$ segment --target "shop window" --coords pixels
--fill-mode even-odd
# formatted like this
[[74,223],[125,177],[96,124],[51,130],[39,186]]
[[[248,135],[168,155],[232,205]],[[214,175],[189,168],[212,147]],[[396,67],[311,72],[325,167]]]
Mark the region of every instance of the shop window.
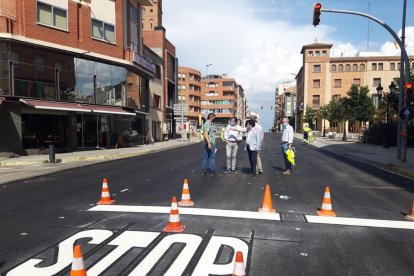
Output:
[[55,27],[60,29],[67,30],[67,11],[63,9],[50,5],[37,1],[37,22],[43,24]]

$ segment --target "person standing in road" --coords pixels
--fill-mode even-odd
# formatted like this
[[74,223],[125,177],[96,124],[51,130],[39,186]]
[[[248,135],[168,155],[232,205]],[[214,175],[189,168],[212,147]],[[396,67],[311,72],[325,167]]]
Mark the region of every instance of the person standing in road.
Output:
[[207,120],[203,127],[204,141],[204,154],[202,162],[202,175],[207,175],[207,164],[210,159],[210,166],[211,176],[216,176],[215,165],[215,158],[216,148],[215,135],[213,121],[216,117],[214,113],[209,113],[211,114],[208,114]]
[[247,128],[249,131],[247,135],[245,149],[245,151],[247,151],[249,155],[249,159],[251,167],[251,172],[254,178],[257,174],[256,165],[257,167],[257,152],[259,152],[261,148],[261,137],[259,131],[255,127],[256,122],[252,119],[250,119],[247,123]]
[[[257,154],[257,172],[260,174],[264,173],[263,172],[262,162],[261,160],[260,151],[258,151]],[[258,131],[260,135],[261,143],[263,143],[264,135],[263,129],[261,125],[256,121],[256,123],[255,127]]]
[[228,125],[225,131],[224,136],[226,144],[226,151],[227,159],[226,161],[227,169],[225,173],[235,173],[236,163],[236,157],[238,149],[238,146],[242,139],[241,131],[244,130],[239,126],[237,124],[237,118],[233,117],[230,121],[230,125]]
[[281,146],[283,158],[285,163],[285,171],[282,173],[287,175],[291,174],[291,171],[292,165],[289,161],[286,153],[287,149],[292,149],[293,137],[294,133],[293,128],[289,123],[289,122],[288,118],[283,118],[283,131],[282,138],[281,142],[282,142]]

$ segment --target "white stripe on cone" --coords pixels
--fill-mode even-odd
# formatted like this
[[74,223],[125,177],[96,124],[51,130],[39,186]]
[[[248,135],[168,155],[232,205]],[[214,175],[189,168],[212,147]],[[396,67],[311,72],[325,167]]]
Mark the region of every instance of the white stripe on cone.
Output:
[[171,209],[174,210],[178,210],[178,206],[176,202],[174,202],[173,204],[172,202]]
[[109,192],[102,192],[102,197],[110,197],[110,196]]
[[246,275],[245,268],[243,263],[240,263],[236,262],[234,267],[233,274],[235,276],[244,276]]
[[85,268],[84,265],[83,258],[74,258],[72,264],[72,270],[79,271],[79,270],[83,270]]
[[184,184],[183,185],[183,189],[188,189],[188,184],[186,183]]
[[190,198],[189,194],[182,194],[182,200],[189,200]]
[[178,213],[177,215],[171,214],[170,213],[170,217],[169,221],[172,222],[179,222],[180,220]]
[[107,182],[104,182],[103,184],[103,188],[108,188],[108,186]]
[[332,210],[332,205],[331,204],[327,204],[323,203],[322,205],[322,209],[327,210]]
[[331,198],[330,193],[326,192],[325,191],[324,197],[327,198]]

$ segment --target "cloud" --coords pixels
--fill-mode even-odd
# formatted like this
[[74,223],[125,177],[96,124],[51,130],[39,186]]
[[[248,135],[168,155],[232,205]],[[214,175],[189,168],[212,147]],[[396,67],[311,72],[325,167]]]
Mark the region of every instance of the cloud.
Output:
[[[330,43],[335,44],[331,53],[335,56],[343,56],[355,55],[358,51],[357,47],[348,42],[338,41],[332,38],[335,28],[322,25],[315,29],[309,22],[305,25],[295,24],[293,20],[281,20],[279,14],[286,18],[287,9],[276,5],[277,1],[269,1],[257,6],[257,1],[241,0],[224,1],[220,0],[199,1],[193,0],[176,0],[172,1],[164,1],[164,25],[167,30],[167,36],[176,46],[180,65],[196,68],[205,74],[205,65],[213,63],[208,69],[208,73],[231,75],[244,87],[251,110],[260,111],[260,106],[267,105],[269,110],[274,101],[274,92],[278,83],[295,79],[292,75],[298,72],[302,64],[302,58],[300,51],[303,45],[313,43],[316,37],[321,43]],[[414,26],[407,30],[407,44],[414,45]],[[267,112],[265,128],[269,128],[273,122],[273,117],[271,112]],[[386,53],[391,51],[392,41],[382,45],[381,52]],[[296,0],[297,4],[303,2]]]

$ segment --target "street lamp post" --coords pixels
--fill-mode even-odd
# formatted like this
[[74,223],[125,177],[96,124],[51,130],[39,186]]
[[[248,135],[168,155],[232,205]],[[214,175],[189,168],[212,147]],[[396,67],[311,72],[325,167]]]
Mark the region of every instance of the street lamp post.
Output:
[[[386,135],[383,147],[386,148],[390,148],[390,120],[389,116],[390,110],[390,103],[391,99],[395,96],[396,92],[396,87],[395,85],[392,81],[389,87],[389,91],[386,95],[385,92],[383,96],[387,104],[386,115]],[[381,100],[383,88],[380,84],[377,88],[377,92],[379,100]]]

